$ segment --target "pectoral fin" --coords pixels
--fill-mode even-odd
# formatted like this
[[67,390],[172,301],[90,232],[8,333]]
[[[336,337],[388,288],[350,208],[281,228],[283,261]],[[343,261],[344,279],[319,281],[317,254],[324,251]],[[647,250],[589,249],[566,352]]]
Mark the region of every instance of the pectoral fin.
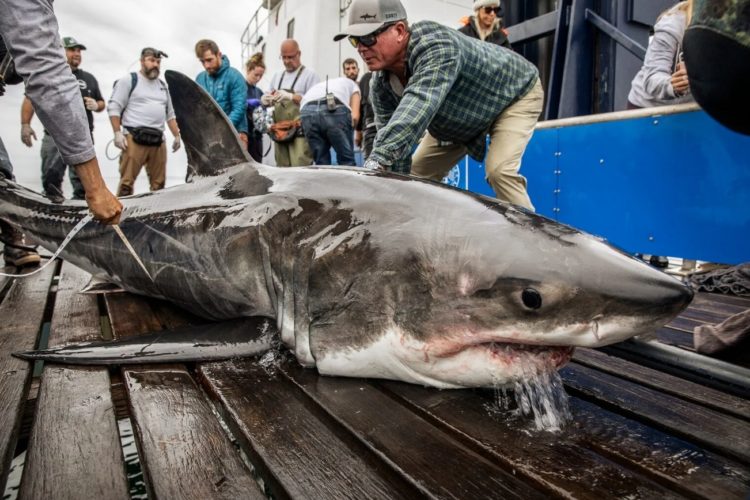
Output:
[[31,361],[40,360],[63,364],[86,365],[118,365],[187,362],[212,361],[254,356],[269,350],[276,335],[275,327],[265,318],[253,317],[195,326],[190,326],[169,330],[159,331],[115,341],[102,341],[71,344],[51,349],[13,353],[14,356]]

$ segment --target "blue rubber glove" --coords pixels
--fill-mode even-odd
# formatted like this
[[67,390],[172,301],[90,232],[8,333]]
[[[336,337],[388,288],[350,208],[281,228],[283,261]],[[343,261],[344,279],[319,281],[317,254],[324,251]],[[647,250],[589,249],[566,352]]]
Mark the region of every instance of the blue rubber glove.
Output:
[[248,108],[252,109],[256,108],[261,105],[260,99],[249,99],[248,98],[247,103]]

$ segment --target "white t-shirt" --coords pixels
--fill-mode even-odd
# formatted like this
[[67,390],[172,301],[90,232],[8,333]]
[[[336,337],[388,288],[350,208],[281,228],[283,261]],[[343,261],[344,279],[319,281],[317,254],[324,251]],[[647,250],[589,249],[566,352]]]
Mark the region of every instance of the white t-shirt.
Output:
[[361,92],[356,82],[346,77],[337,77],[339,78],[329,79],[327,83],[327,91],[326,90],[326,82],[323,81],[310,88],[304,96],[300,104],[300,108],[303,108],[307,103],[325,98],[327,92],[331,92],[342,103],[351,110],[350,104],[350,100],[353,94]]
[[[311,87],[320,81],[318,76],[311,68],[304,68],[298,79],[294,86],[294,93],[304,96]],[[269,93],[275,90],[283,89],[284,90],[289,90],[294,82],[301,67],[296,70],[291,72],[284,71],[276,73],[272,78]]]
[[137,84],[129,96],[132,82],[130,73],[117,81],[114,88],[107,107],[109,116],[120,116],[123,127],[149,127],[164,130],[164,122],[175,117],[166,84],[158,79],[150,80],[137,72]]

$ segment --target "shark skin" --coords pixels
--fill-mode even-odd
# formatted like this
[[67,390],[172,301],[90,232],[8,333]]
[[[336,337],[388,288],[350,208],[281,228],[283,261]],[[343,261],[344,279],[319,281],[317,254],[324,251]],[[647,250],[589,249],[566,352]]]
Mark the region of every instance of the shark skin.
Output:
[[[385,172],[327,167],[276,168],[252,162],[226,118],[205,92],[185,76],[168,70],[166,75],[188,157],[193,182],[151,193],[122,198],[126,216],[119,225],[154,280],[148,278],[111,228],[94,223],[85,226],[62,253],[66,260],[135,294],[164,299],[215,322],[257,317],[268,318],[280,339],[305,367],[315,367],[324,375],[385,378],[444,388],[502,386],[541,372],[555,370],[569,360],[575,346],[598,347],[656,330],[682,311],[692,299],[692,291],[682,283],[590,235],[515,206],[438,183]],[[54,206],[39,195],[4,179],[0,183],[0,217],[22,226],[27,235],[49,250],[55,250],[71,227],[88,213],[83,203],[70,201]],[[83,350],[102,364],[127,364],[134,357],[143,362],[143,350],[131,342],[131,352],[108,356],[106,350],[118,342],[103,342]],[[229,357],[227,348],[205,353],[189,334],[178,361]],[[55,362],[77,363],[76,353],[65,347],[55,350]],[[256,345],[244,353],[259,351],[257,328],[247,335]],[[158,353],[160,340],[150,339],[148,352]],[[38,359],[51,359],[49,353],[25,353]],[[164,349],[174,351],[177,334]],[[222,343],[220,329],[216,331],[216,343]]]

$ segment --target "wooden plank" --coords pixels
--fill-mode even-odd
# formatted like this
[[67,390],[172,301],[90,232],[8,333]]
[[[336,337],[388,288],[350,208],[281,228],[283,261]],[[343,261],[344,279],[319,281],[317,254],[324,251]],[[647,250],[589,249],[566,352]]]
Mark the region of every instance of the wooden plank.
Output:
[[593,349],[579,348],[575,351],[573,359],[578,363],[658,390],[740,418],[750,420],[750,401],[659,371]]
[[639,385],[608,374],[573,363],[559,371],[566,385],[576,394],[618,411],[628,417],[638,419],[660,429],[698,444],[703,447],[722,453],[746,463],[750,462],[750,424],[746,422],[707,408],[696,405],[667,394],[655,392]]
[[690,444],[576,398],[570,398],[572,421],[559,432],[552,433],[529,430],[530,418],[520,417],[512,411],[499,409],[492,390],[459,390],[441,391],[395,382],[383,382],[383,386],[397,398],[473,446],[492,454],[512,468],[518,476],[528,481],[542,482],[558,495],[574,498],[659,498],[679,496],[715,498],[742,498],[750,478],[750,470],[724,458],[699,449]]
[[745,310],[750,307],[750,300],[746,305],[732,304],[717,301],[712,299],[715,294],[699,293],[694,296],[693,302],[691,302],[690,307],[698,310],[702,310],[722,314],[726,317],[736,314]]
[[[109,385],[108,371],[104,368],[70,367],[46,364],[43,372],[37,404],[37,411],[29,442],[19,498],[129,498],[128,487],[120,440]],[[49,347],[58,346],[66,343],[100,339],[100,321],[96,296],[79,293],[89,280],[91,275],[66,262],[62,269],[51,326]]]
[[[159,498],[266,498],[221,427],[209,404],[183,365],[122,369],[145,480],[152,494]],[[127,294],[113,294],[105,297],[114,337],[121,338],[160,329],[164,326],[176,326],[180,321],[177,315],[167,318],[157,316],[146,299]]]
[[140,367],[126,370],[124,375],[136,432],[139,438],[143,469],[153,492],[157,498],[173,499],[244,498],[265,499],[264,495],[235,450],[213,414],[209,405],[188,373],[182,366],[171,367]]
[[684,318],[689,319],[708,324],[715,324],[723,322],[727,318],[726,314],[692,308],[689,307],[679,315]]
[[704,324],[703,322],[693,319],[687,318],[683,316],[678,316],[668,323],[666,326],[673,329],[691,334],[693,333],[695,327]]
[[374,452],[381,455],[394,468],[433,497],[480,498],[548,498],[548,493],[542,493],[537,485],[528,484],[509,470],[473,449],[397,402],[367,381],[355,379],[319,376],[312,370],[306,370],[293,362],[283,366],[284,373],[324,410]]
[[399,475],[367,447],[363,445],[323,412],[318,411],[297,387],[277,372],[265,369],[255,360],[238,360],[200,365],[199,371],[208,390],[220,403],[227,422],[275,497],[280,498],[415,498],[423,495],[420,488]]
[[740,297],[740,296],[717,293],[701,292],[696,295],[701,295],[712,301],[727,304],[736,305],[745,308],[745,309],[750,308],[750,297]]
[[572,498],[589,499],[649,496],[663,498],[676,498],[668,490],[645,477],[616,464],[586,448],[584,443],[579,443],[576,435],[558,432],[535,431],[532,419],[520,416],[513,410],[500,409],[491,390],[461,390],[439,391],[403,383],[383,382],[384,387],[455,436],[514,472],[518,478],[530,483],[537,483],[554,493]]
[[105,302],[113,336],[117,338],[124,338],[138,335],[150,331],[156,331],[165,329],[161,322],[153,313],[146,299],[127,293],[114,293],[105,295]]
[[693,334],[667,327],[663,327],[656,331],[656,338],[662,343],[679,347],[690,351],[694,351]]
[[614,461],[639,469],[645,474],[651,475],[653,479],[689,498],[701,497],[706,499],[745,500],[750,479],[750,468],[671,435],[626,417],[604,410],[596,405],[577,398],[571,398],[571,409],[575,431],[588,446]]
[[35,348],[47,301],[50,285],[56,271],[56,265],[51,265],[36,276],[17,280],[12,284],[0,307],[0,391],[0,491],[4,490],[10,465],[15,451],[16,441],[31,376],[33,365],[25,361],[12,357],[11,352],[30,350]]

